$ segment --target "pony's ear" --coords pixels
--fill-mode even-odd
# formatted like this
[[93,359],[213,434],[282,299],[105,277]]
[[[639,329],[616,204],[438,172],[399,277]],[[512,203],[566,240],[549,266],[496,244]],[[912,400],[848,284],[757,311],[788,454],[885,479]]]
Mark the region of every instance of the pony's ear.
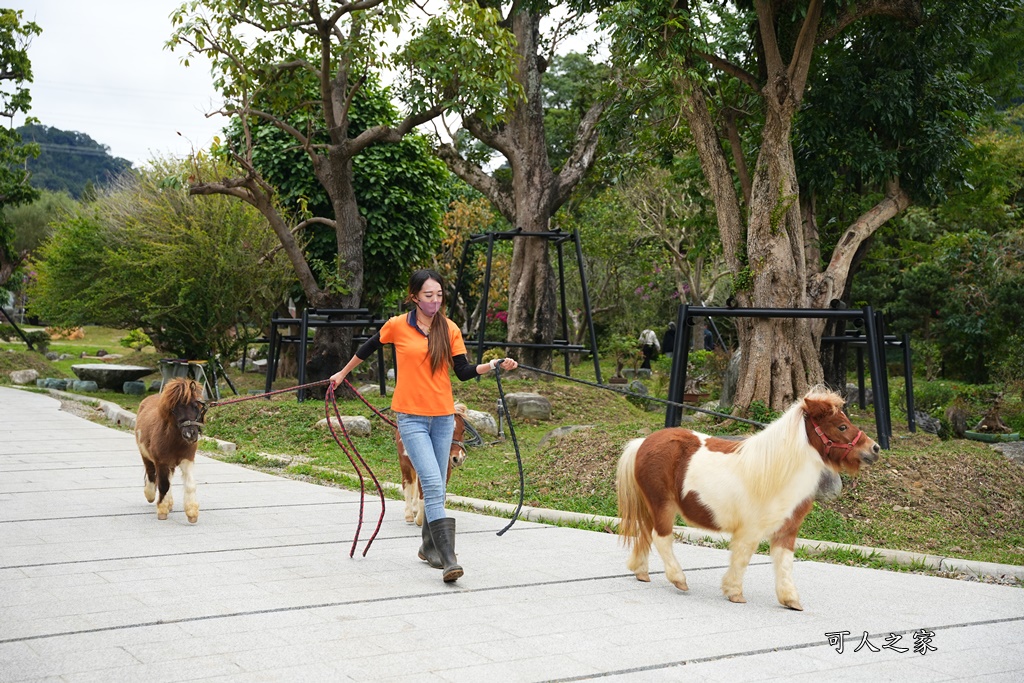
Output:
[[814,420],[819,420],[836,413],[837,407],[833,401],[817,398],[805,397],[803,401],[803,410],[806,415]]

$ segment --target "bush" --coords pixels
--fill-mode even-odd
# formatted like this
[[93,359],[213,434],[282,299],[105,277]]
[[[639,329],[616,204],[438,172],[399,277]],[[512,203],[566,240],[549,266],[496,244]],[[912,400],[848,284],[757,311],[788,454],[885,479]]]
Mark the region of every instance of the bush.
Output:
[[136,351],[141,351],[144,347],[152,345],[152,340],[140,327],[132,330],[125,336],[119,342],[122,347],[130,348]]
[[42,330],[36,330],[31,332],[25,333],[26,338],[37,352],[44,354],[48,351],[51,339],[48,333]]

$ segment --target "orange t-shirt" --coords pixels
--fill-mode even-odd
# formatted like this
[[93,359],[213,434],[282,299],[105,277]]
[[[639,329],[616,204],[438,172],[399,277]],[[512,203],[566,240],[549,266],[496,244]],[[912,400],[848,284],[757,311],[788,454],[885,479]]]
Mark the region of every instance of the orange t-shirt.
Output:
[[[447,367],[435,373],[431,372],[428,350],[428,339],[415,324],[415,310],[407,314],[392,317],[379,329],[380,342],[394,344],[396,355],[396,385],[392,402],[392,411],[424,416],[438,416],[454,414],[454,402],[449,371],[452,366],[450,359]],[[459,327],[446,317],[452,356],[466,354],[467,350]]]

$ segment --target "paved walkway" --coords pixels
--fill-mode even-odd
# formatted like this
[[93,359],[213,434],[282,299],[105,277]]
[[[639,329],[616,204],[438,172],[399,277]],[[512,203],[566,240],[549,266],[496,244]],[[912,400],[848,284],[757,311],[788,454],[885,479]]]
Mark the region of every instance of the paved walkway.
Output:
[[[52,397],[0,387],[0,681],[473,681],[611,680],[615,681],[878,680],[919,681],[1024,679],[1024,589],[812,562],[798,562],[794,575],[806,612],[792,612],[777,605],[768,558],[756,555],[746,579],[747,605],[732,605],[719,593],[727,552],[693,545],[677,547],[691,587],[686,595],[665,582],[656,554],[652,558],[652,584],[638,583],[625,568],[626,554],[612,535],[520,522],[501,538],[495,536],[506,520],[458,511],[458,553],[467,575],[451,586],[415,557],[420,529],[403,522],[400,503],[389,501],[383,528],[367,556],[347,556],[358,516],[358,494],[282,478],[198,457],[200,522],[190,526],[181,511],[181,480],[174,480],[175,511],[162,523],[142,494],[142,466],[131,435],[63,413]],[[378,507],[367,504],[364,537],[372,531]],[[841,654],[825,634],[848,631]],[[897,636],[906,653],[883,648]],[[875,652],[859,646],[865,631]]]

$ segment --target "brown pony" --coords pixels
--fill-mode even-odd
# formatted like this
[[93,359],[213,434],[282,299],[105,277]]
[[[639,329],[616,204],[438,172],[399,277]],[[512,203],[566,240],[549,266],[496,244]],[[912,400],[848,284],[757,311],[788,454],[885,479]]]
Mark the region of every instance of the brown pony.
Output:
[[722,591],[731,602],[745,603],[742,588],[744,573],[757,546],[764,538],[770,539],[770,554],[774,565],[777,597],[781,604],[795,610],[803,610],[792,577],[793,551],[799,527],[812,506],[820,478],[825,468],[857,474],[862,463],[872,464],[881,450],[873,440],[856,428],[842,412],[844,401],[837,393],[814,388],[769,427],[741,442],[731,441],[679,428],[667,428],[627,444],[618,464],[617,485],[623,542],[632,549],[627,565],[640,581],[650,581],[648,563],[652,540],[663,560],[668,580],[681,590],[688,590],[685,575],[673,552],[673,525],[678,512],[689,525],[731,533],[730,566],[722,581]]
[[193,471],[194,459],[206,409],[201,385],[191,379],[176,378],[166,383],[160,394],[147,397],[141,402],[136,420],[135,435],[145,468],[144,491],[147,500],[152,503],[158,489],[157,514],[159,520],[166,519],[173,506],[170,484],[175,468],[180,466],[184,487],[184,507],[187,518],[192,524],[198,520],[199,506],[195,498],[196,486]]
[[[398,430],[394,429],[401,475],[401,483],[405,499],[405,522],[415,522],[418,526],[423,526],[424,516],[423,490],[414,467],[406,452]],[[455,405],[455,424],[450,451],[447,471],[445,481],[450,479],[452,469],[459,466],[464,462],[466,455],[464,440],[466,406],[460,403]]]

